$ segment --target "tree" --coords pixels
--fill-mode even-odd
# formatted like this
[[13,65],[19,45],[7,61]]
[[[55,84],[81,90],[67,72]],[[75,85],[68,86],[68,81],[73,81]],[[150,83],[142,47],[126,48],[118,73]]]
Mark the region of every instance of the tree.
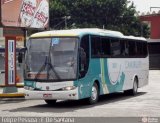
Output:
[[[133,3],[130,3],[126,0],[52,0],[50,3],[50,24],[51,28],[57,29],[61,29],[65,28],[65,23],[67,20],[67,27],[70,28],[102,28],[120,31],[127,35],[141,36],[142,35],[146,37],[148,37],[149,33],[149,29],[147,25],[141,23],[138,17],[136,16],[135,16],[137,12],[136,11]],[[69,17],[71,18],[66,18]]]
[[64,21],[64,17],[69,14],[68,13],[69,9],[68,11],[66,4],[62,3],[64,2],[60,0],[54,0],[50,1],[50,11],[49,9],[50,13],[50,27],[53,28],[63,29],[64,27],[64,23],[61,23]]

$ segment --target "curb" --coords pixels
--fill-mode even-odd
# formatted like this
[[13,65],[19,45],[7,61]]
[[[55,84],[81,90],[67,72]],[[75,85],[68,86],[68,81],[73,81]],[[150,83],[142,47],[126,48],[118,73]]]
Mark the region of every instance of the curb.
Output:
[[[22,83],[18,83],[17,82],[16,87],[21,88],[25,87],[24,86],[24,84]],[[0,87],[7,87],[4,85],[0,85]]]
[[12,98],[20,97],[24,97],[25,94],[23,93],[1,93],[0,96],[0,98],[9,98],[14,97]]

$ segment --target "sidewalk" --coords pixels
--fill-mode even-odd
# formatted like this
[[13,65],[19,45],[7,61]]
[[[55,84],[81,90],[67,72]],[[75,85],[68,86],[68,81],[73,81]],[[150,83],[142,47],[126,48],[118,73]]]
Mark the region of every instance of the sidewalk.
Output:
[[18,91],[14,93],[3,93],[4,86],[0,86],[0,98],[9,98],[13,97],[11,98],[20,97],[24,97],[24,93],[23,84],[19,83],[21,84],[17,84],[17,89]]

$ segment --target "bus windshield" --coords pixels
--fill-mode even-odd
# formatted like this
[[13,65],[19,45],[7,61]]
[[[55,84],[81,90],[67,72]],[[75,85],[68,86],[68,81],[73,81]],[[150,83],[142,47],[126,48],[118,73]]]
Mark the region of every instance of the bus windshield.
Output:
[[28,40],[27,43],[27,50],[25,60],[25,79],[29,79],[37,81],[56,81],[69,80],[76,79],[77,71],[77,58],[78,44],[77,42],[78,38],[73,38],[67,37],[61,38],[55,37],[57,38],[33,38]]

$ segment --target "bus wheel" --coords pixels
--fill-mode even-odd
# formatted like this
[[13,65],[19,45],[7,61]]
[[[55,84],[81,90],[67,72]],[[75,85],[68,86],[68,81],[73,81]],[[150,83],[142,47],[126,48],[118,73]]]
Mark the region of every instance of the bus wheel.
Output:
[[58,100],[45,100],[46,103],[51,106],[56,104],[56,101]]
[[92,85],[92,89],[91,92],[92,90],[91,95],[88,99],[88,103],[90,104],[94,104],[98,101],[99,95],[99,91],[98,86],[95,82],[93,86]]
[[135,95],[137,94],[138,86],[138,79],[136,77],[134,80],[132,92],[132,93],[130,94]]
[[128,95],[133,95],[133,96],[137,94],[138,86],[138,79],[136,78],[134,78],[133,87],[131,90],[127,90],[123,92]]

